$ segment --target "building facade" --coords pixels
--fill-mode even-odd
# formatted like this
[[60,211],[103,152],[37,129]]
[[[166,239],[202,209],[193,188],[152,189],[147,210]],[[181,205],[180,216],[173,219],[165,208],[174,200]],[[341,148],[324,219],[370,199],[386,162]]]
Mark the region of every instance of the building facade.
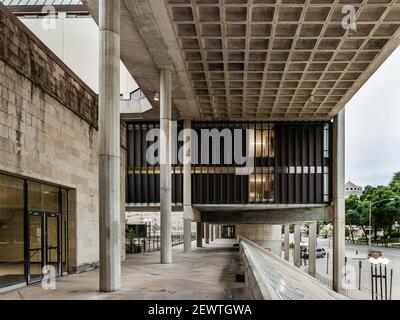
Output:
[[345,197],[347,198],[351,195],[353,195],[359,198],[360,197],[361,197],[363,193],[363,189],[362,187],[357,185],[350,181],[348,181],[345,185]]
[[[43,266],[53,266],[55,272],[59,275],[97,266],[99,259],[98,176],[98,99],[96,94],[81,80],[15,17],[0,4],[0,13],[2,24],[0,42],[0,154],[0,291],[9,286],[22,285],[41,280]],[[124,138],[121,147],[124,155]],[[121,166],[126,162],[122,158]]]

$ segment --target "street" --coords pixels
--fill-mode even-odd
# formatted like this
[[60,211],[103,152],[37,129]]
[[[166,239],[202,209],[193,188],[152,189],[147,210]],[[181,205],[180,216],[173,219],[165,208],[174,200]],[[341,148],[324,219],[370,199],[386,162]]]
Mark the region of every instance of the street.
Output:
[[[368,250],[368,246],[362,245],[346,244],[347,271],[348,275],[347,279],[350,287],[347,291],[347,295],[354,299],[359,299],[368,300],[372,299],[371,292],[371,265],[368,260],[367,254]],[[389,263],[387,267],[387,282],[388,298],[389,300],[390,280],[390,270],[393,269],[393,277],[392,300],[400,300],[400,249],[380,247],[373,246],[373,249],[383,252],[383,257],[389,259]],[[318,247],[326,249],[327,257],[317,259],[317,277],[329,287],[332,283],[332,268],[333,258],[332,248],[333,242],[328,239],[318,239]],[[307,273],[307,265],[302,258],[302,269]],[[359,290],[360,268],[361,266],[361,290]],[[378,281],[378,291],[380,300],[380,281]],[[290,259],[293,263],[293,252],[290,253]],[[385,291],[384,282],[383,280],[383,294]],[[302,238],[305,243],[307,239]],[[327,263],[329,264],[327,269]]]

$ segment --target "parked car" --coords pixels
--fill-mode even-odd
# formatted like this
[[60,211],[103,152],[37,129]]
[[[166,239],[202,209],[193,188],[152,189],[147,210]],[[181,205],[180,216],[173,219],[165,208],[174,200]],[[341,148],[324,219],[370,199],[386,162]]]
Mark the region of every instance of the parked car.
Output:
[[[316,251],[316,258],[324,258],[326,256],[326,252],[324,248],[317,248]],[[301,250],[301,258],[306,259],[310,258],[309,257],[309,249],[306,247],[302,247]]]

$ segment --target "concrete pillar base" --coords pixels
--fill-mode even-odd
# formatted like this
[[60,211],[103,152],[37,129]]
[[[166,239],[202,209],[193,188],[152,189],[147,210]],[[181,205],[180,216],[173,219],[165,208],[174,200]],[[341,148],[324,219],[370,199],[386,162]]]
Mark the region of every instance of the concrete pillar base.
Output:
[[190,253],[191,251],[192,233],[192,221],[189,219],[184,219],[184,252],[186,253]]
[[236,229],[239,236],[246,238],[251,241],[257,244],[270,251],[275,255],[281,257],[282,253],[282,246],[281,225],[273,225],[259,224],[257,225],[238,225]]

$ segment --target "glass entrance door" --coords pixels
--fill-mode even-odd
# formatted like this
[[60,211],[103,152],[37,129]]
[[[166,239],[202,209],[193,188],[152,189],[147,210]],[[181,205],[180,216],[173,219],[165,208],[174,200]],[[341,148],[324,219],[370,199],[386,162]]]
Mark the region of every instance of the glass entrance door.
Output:
[[43,214],[39,213],[30,213],[29,218],[29,276],[29,282],[34,282],[42,278],[42,273],[41,271],[44,264],[43,244],[44,236],[44,227],[43,229],[44,219]]
[[60,246],[59,233],[60,235],[59,216],[57,213],[33,212],[32,210],[29,214],[29,229],[30,239],[29,247],[30,251],[29,262],[29,281],[30,283],[38,281],[42,279],[42,271],[44,266],[52,266],[58,276],[61,264],[59,250]]
[[46,251],[46,264],[52,266],[57,274],[59,272],[59,268],[60,264],[59,257],[59,245],[60,247],[59,238],[59,229],[58,214],[46,214],[46,238],[47,242]]

